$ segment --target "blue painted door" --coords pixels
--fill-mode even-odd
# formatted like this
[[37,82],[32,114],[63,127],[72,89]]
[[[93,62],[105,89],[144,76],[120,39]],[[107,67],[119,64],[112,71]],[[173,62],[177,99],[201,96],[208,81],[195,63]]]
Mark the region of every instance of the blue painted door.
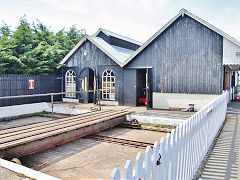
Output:
[[123,80],[124,78],[123,85],[124,83],[123,90],[123,95],[124,101],[124,105],[129,106],[136,106],[136,70],[134,69],[125,69],[124,72],[124,76]]

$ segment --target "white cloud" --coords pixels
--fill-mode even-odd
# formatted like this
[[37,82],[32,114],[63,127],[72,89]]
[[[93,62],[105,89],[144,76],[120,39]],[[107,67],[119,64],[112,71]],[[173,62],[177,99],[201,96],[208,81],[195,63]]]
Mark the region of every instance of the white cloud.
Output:
[[172,0],[26,0],[22,1],[16,1],[10,5],[8,1],[0,2],[0,18],[15,27],[18,23],[18,19],[24,15],[24,13],[27,14],[27,18],[31,21],[38,18],[45,24],[52,27],[56,31],[64,27],[68,28],[72,25],[76,24],[78,29],[86,28],[88,34],[92,34],[96,32],[99,27],[102,27],[137,40],[144,42],[149,38],[177,13],[183,7],[232,36],[240,40],[240,15],[239,11],[240,5],[238,5],[237,0],[233,0],[229,3],[225,2],[217,4],[217,0],[212,0],[211,3],[207,0],[198,1],[180,0],[182,1]]
[[119,1],[105,0],[83,0],[79,1],[71,0],[67,1],[63,0],[38,0],[43,3],[44,3],[53,8],[70,13],[73,16],[77,16],[79,20],[87,30],[90,34],[95,32],[99,27],[108,28],[113,31],[127,35],[140,41],[145,41],[157,30],[156,25],[160,22],[165,21],[163,18],[159,19],[164,13],[164,6],[166,6],[168,2],[167,0],[123,0]]

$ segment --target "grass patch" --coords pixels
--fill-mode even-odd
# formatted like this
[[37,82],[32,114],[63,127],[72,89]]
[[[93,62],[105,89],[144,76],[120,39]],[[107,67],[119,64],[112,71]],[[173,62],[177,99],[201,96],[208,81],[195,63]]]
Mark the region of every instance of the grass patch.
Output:
[[21,173],[17,175],[22,178],[26,178],[28,177],[23,174]]
[[48,115],[50,113],[46,111],[42,111],[42,112],[35,113],[35,115]]
[[142,125],[146,126],[150,126],[150,124],[149,123],[145,123]]

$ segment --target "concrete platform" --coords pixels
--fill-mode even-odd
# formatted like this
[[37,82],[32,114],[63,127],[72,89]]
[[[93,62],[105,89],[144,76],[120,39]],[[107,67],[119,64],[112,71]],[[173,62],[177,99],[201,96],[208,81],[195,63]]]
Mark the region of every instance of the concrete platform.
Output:
[[[124,106],[120,106],[102,105],[101,108],[103,110],[111,110],[116,109],[120,110],[121,109],[128,110],[132,112],[130,116],[127,116],[127,120],[136,119],[140,122],[143,123],[150,123],[155,124],[170,125],[177,126],[182,123],[195,113],[195,112],[174,111],[172,110],[156,110],[158,109],[151,110],[147,110],[145,106],[132,107]],[[56,109],[71,109],[75,111],[91,111],[91,108],[95,106],[91,103],[83,104],[85,103],[68,103],[60,102],[54,105]]]

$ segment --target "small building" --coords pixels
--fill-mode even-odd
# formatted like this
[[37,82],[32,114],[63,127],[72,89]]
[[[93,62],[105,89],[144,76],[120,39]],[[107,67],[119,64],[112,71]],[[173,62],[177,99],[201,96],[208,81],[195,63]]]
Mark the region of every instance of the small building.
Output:
[[[156,93],[177,93],[200,94],[221,94],[223,90],[230,89],[232,80],[232,72],[240,70],[240,42],[198,17],[183,8],[181,11],[168,22],[148,40],[143,44],[139,42],[101,28],[92,36],[86,35],[66,56],[60,63],[66,65],[61,68],[61,73],[64,78],[64,89],[68,92],[78,90],[84,90],[103,89],[101,92],[101,98],[105,104],[110,104],[136,106],[144,103],[146,98],[148,107],[152,107],[152,102]],[[76,98],[85,103],[94,101],[94,93],[84,93],[77,95],[70,93],[65,96],[71,98]]]

